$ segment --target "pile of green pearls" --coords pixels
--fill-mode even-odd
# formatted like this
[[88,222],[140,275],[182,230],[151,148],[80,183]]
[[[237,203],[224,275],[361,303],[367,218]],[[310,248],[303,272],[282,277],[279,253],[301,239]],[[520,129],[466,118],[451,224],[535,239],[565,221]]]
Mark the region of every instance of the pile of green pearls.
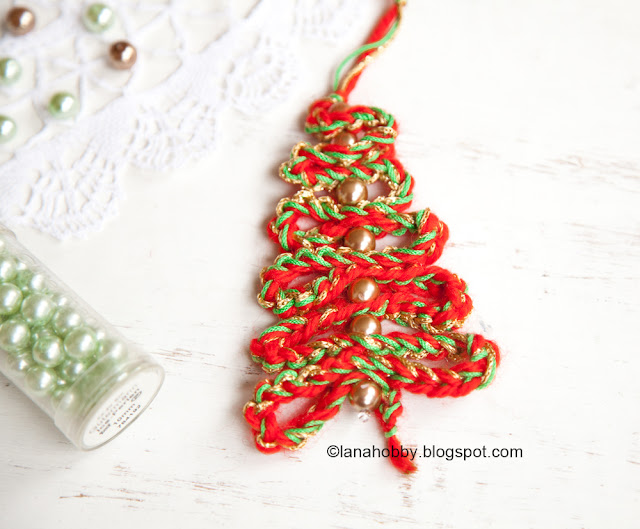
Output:
[[106,332],[95,325],[90,325],[64,294],[51,289],[45,276],[39,271],[29,266],[11,253],[5,241],[0,237],[0,366],[4,350],[6,354],[6,366],[12,376],[23,379],[26,392],[36,398],[45,400],[44,404],[54,409],[77,380],[99,360],[108,357],[109,362],[123,361],[126,356],[125,346],[121,341],[107,337]]
[[[53,94],[49,100],[48,107],[49,112],[54,118],[61,119],[68,119],[73,117],[78,113],[79,105],[77,97],[71,93],[67,92],[58,92]],[[15,59],[11,57],[0,58],[0,86],[10,86],[16,83],[20,79],[22,72],[22,68],[19,62]],[[17,129],[15,121],[7,115],[0,115],[0,143],[4,143],[8,142],[14,138]]]
[[[21,77],[22,69],[18,61],[11,57],[0,58],[0,86],[9,86],[15,84],[19,79]],[[0,143],[5,143],[10,141],[15,137],[17,129],[15,121],[7,115],[0,115]]]
[[[116,17],[114,10],[105,3],[90,3],[83,12],[81,18],[86,29],[93,33],[100,34],[109,30],[114,24]],[[77,96],[68,92],[56,92],[50,98],[47,105],[47,109],[53,118],[62,120],[74,118],[78,113],[80,106]],[[109,49],[109,61],[112,67],[121,70],[128,70],[135,64],[137,56],[136,48],[127,41],[113,42]],[[22,72],[22,67],[16,59],[11,57],[2,57],[0,61],[0,86],[9,86],[14,84],[20,79]],[[25,8],[14,7],[15,14],[7,19],[19,22],[26,16],[23,22],[30,24],[24,28],[16,26],[14,33],[22,35],[32,30],[35,23],[35,17],[31,11]],[[0,115],[0,144],[11,142],[16,135],[17,127],[16,123],[10,116]]]
[[[22,69],[18,61],[11,57],[2,57],[0,60],[0,86],[6,87],[15,84],[20,78],[22,73]],[[0,143],[6,143],[10,141],[15,137],[17,129],[16,123],[11,117],[4,115],[0,115]]]

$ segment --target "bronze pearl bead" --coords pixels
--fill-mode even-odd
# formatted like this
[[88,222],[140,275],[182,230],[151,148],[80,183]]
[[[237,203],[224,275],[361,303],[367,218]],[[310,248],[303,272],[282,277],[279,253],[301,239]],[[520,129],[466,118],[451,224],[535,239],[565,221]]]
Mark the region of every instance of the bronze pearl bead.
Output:
[[23,35],[34,29],[35,25],[35,14],[28,8],[16,6],[9,10],[6,16],[6,25],[8,30],[15,35]]
[[346,102],[342,102],[340,101],[333,104],[329,107],[329,111],[332,112],[346,112],[350,107]]
[[356,143],[357,139],[355,135],[349,132],[345,131],[341,131],[332,139],[332,143],[336,145],[348,147]]
[[337,188],[336,195],[339,203],[346,205],[355,205],[368,198],[367,186],[363,180],[356,178],[346,178]]
[[356,280],[349,286],[347,294],[350,301],[356,303],[361,303],[373,300],[379,295],[379,288],[376,282],[369,278],[360,278]]
[[381,334],[381,323],[376,317],[370,314],[362,314],[355,317],[350,323],[349,329],[351,333],[364,334],[362,335]]
[[345,237],[344,241],[346,246],[347,246],[353,250],[361,252],[369,252],[375,250],[375,237],[372,232],[365,228],[361,227],[357,227],[350,230]]
[[119,41],[110,45],[109,54],[110,63],[114,68],[122,70],[129,69],[134,65],[137,59],[137,53],[135,47],[127,41]]
[[353,385],[349,395],[350,403],[359,410],[368,411],[376,409],[380,404],[382,397],[382,392],[379,386],[370,380],[363,380]]

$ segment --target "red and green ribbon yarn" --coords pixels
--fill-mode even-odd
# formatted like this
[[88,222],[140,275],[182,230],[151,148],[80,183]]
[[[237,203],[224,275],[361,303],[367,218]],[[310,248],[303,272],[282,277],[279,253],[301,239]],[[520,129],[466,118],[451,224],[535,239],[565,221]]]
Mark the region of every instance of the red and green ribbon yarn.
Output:
[[[390,41],[399,25],[402,2],[396,1],[381,19],[366,45],[347,58],[357,61],[340,86],[338,74],[333,94],[311,104],[304,131],[320,139],[318,144],[302,142],[293,147],[290,159],[280,167],[280,178],[298,187],[296,194],[281,200],[268,227],[268,234],[281,250],[275,261],[261,272],[262,289],[258,297],[260,303],[279,319],[252,341],[250,348],[253,359],[271,376],[257,383],[253,398],[243,410],[254,435],[258,449],[267,453],[299,448],[340,411],[354,385],[363,380],[373,381],[381,389],[382,401],[374,412],[390,449],[401,447],[397,434],[397,421],[402,412],[401,398],[404,391],[431,397],[461,397],[492,382],[500,359],[497,345],[478,334],[465,333],[460,328],[473,307],[465,283],[458,276],[436,265],[448,237],[448,227],[428,209],[410,212],[414,181],[396,157],[397,123],[392,115],[376,107],[347,104],[347,99],[363,69],[373,55]],[[344,245],[344,236],[355,227],[367,228],[380,241],[388,235],[411,241],[404,247],[389,246],[362,253]],[[348,177],[361,180],[368,185],[379,182],[387,193],[352,205],[341,204],[335,197],[336,188]],[[396,330],[365,335],[349,332],[349,323],[355,316],[369,313]],[[374,279],[380,292],[373,300],[361,303],[348,300],[347,287],[360,278]],[[416,470],[410,458],[399,455],[390,459],[403,473]],[[293,402],[298,403],[298,414],[282,419],[279,409]],[[350,146],[332,142],[337,135],[348,132],[357,138]]]

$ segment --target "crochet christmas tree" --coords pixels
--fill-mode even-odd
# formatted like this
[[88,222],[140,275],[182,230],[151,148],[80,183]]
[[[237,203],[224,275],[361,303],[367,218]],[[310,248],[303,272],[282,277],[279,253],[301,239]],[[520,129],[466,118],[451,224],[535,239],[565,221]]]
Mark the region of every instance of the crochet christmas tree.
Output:
[[[412,460],[400,451],[396,422],[402,411],[401,397],[404,390],[430,397],[460,397],[491,383],[499,360],[498,346],[477,334],[463,333],[460,328],[473,307],[464,282],[456,275],[434,264],[441,254],[449,233],[446,225],[427,209],[410,212],[414,181],[396,157],[397,123],[393,116],[376,107],[346,104],[347,98],[364,67],[390,40],[399,24],[400,5],[397,1],[381,20],[366,46],[356,51],[357,62],[333,94],[311,104],[304,131],[321,139],[318,144],[298,143],[279,172],[282,179],[299,187],[295,194],[280,201],[267,231],[282,253],[262,273],[259,302],[279,319],[250,344],[252,356],[271,377],[257,383],[253,399],[245,405],[244,413],[260,450],[268,453],[286,449],[298,449],[350,400],[353,405],[374,414],[382,427],[391,453],[391,461],[404,472],[416,470]],[[294,417],[280,419],[278,409],[297,400],[302,407]],[[406,247],[384,246],[384,238],[390,235],[411,240]],[[379,181],[386,192],[379,196],[370,196],[371,185]],[[395,330],[383,331],[382,321],[392,322]]]

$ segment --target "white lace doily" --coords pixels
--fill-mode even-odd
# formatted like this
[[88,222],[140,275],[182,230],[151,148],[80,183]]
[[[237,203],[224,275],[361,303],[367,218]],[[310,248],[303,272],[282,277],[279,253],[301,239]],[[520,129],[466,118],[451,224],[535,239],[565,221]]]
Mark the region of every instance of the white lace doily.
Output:
[[[101,36],[86,31],[79,18],[88,3],[75,0],[29,0],[38,20],[36,30],[19,38],[6,33],[0,37],[0,56],[18,58],[24,70],[19,83],[0,92],[0,114],[10,115],[18,125],[18,136],[0,149],[0,221],[10,226],[29,225],[58,238],[84,236],[101,228],[106,220],[117,214],[121,193],[119,179],[129,166],[164,171],[193,161],[215,149],[221,111],[230,106],[247,114],[268,110],[286,99],[295,84],[303,67],[295,51],[303,37],[331,41],[349,33],[359,0],[264,0],[260,1],[154,0],[108,0],[118,17],[116,25]],[[109,43],[121,39],[130,40],[138,49],[138,62],[131,71],[116,71],[104,62]],[[54,120],[45,109],[51,94],[64,90],[77,94],[82,108],[77,118],[69,121]],[[0,2],[3,13],[11,3]]]

